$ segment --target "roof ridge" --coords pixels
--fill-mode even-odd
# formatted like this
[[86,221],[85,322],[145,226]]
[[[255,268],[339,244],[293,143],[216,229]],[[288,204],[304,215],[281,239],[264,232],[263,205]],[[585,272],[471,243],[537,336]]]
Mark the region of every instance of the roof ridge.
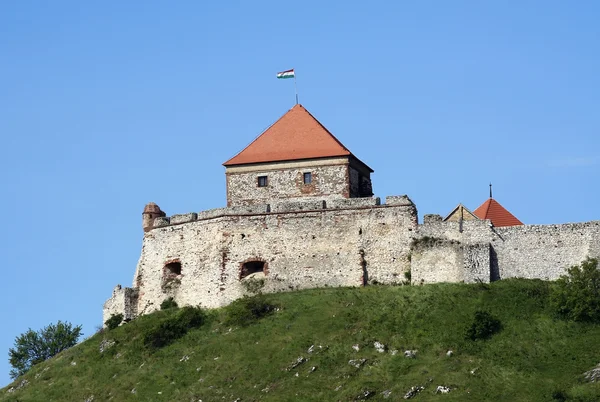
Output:
[[320,121],[305,108],[300,104],[296,105],[299,106],[310,116],[338,143],[342,148],[352,154],[352,152],[346,147],[342,144],[340,140],[325,127]]
[[359,162],[368,170],[373,170],[362,162],[329,130],[312,114],[302,104],[296,104],[267,127],[246,146],[222,164],[226,167],[238,165],[284,161],[311,159],[326,157],[346,157]]
[[301,104],[296,104],[295,106],[289,109],[276,120],[264,129],[250,142],[245,146],[237,153],[222,164],[224,166],[230,161],[232,160],[242,153],[245,149],[249,147],[254,143],[268,130],[278,122],[297,105],[302,106]]

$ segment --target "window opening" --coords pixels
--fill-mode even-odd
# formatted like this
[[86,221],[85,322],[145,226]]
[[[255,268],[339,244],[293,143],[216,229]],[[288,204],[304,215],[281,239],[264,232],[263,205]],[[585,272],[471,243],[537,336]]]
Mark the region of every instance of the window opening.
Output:
[[268,183],[268,181],[267,176],[258,176],[258,187],[267,187]]
[[304,179],[304,184],[311,184],[312,182],[312,173],[310,172],[305,172],[303,177]]
[[166,277],[175,277],[181,275],[181,263],[179,262],[172,262],[167,264],[166,264],[164,268],[164,272]]
[[242,279],[254,273],[260,272],[264,272],[265,262],[263,261],[250,261],[243,264],[241,270],[240,275],[240,279]]

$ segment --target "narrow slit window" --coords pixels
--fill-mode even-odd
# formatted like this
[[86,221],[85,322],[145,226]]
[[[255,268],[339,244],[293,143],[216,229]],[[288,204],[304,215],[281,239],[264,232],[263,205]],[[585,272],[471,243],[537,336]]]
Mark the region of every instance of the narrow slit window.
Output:
[[258,187],[267,187],[268,183],[268,181],[267,176],[258,176]]
[[310,172],[305,172],[303,176],[304,182],[304,184],[311,184],[312,182],[312,173]]

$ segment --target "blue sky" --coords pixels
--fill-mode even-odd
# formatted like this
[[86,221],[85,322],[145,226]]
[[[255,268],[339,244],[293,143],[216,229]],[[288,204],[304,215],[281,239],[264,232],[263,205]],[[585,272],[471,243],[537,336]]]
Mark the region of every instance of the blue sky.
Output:
[[486,200],[491,180],[495,198],[525,223],[540,224],[599,220],[600,173],[600,31],[598,2],[530,1],[489,2],[305,1],[283,8],[280,1],[81,2],[77,1],[24,1],[0,3],[0,126],[3,229],[0,233],[4,285],[0,297],[0,384],[9,383],[8,351],[18,334],[63,319],[82,326],[87,337],[101,324],[102,305],[116,284],[131,285],[142,241],[141,214],[145,202],[156,201],[169,215],[225,206],[224,163],[294,104],[293,81],[275,79],[276,72],[296,68],[301,103],[362,160],[374,169],[373,182],[376,196],[409,194],[421,213],[446,214],[460,202],[473,209]]

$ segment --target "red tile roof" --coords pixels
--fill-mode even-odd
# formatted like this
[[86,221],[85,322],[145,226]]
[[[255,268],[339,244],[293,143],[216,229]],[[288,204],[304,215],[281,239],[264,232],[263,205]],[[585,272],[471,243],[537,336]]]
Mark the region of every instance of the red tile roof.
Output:
[[297,104],[266,130],[249,145],[239,153],[223,164],[224,166],[305,159],[342,156],[352,156],[351,152],[301,105]]
[[489,198],[473,212],[476,216],[483,220],[489,219],[495,227],[523,225],[523,223],[508,211],[493,198]]

